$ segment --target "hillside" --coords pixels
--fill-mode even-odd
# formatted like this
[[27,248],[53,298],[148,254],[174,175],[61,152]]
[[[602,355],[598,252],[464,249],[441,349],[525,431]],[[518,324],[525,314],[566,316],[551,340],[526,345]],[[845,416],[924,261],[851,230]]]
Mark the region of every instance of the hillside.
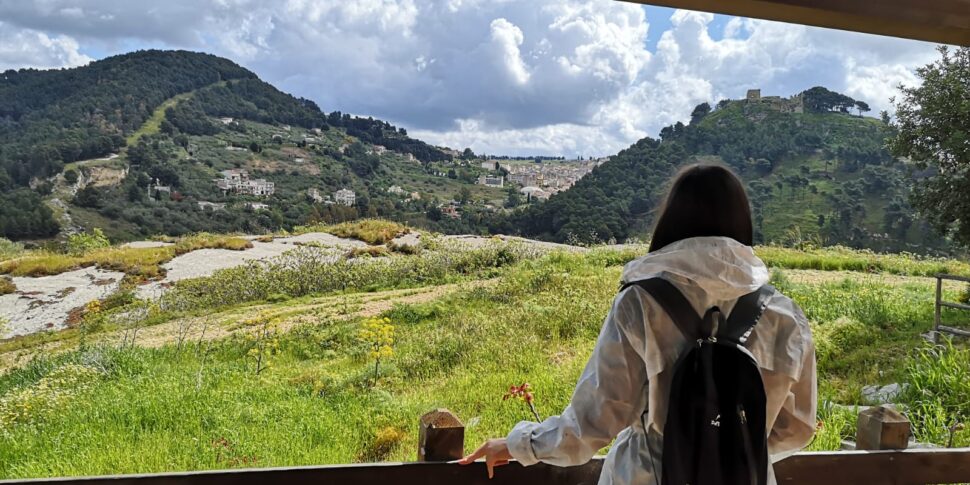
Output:
[[[707,103],[697,106],[689,126],[680,123],[663,129],[659,140],[646,137],[610,159],[572,188],[513,216],[500,230],[517,230],[524,235],[559,241],[574,240],[591,242],[645,237],[668,178],[683,164],[699,161],[713,161],[728,164],[741,175],[750,190],[756,223],[756,242],[798,244],[810,241],[886,250],[928,252],[947,248],[947,244],[915,216],[907,201],[913,175],[904,163],[893,158],[884,147],[886,138],[892,135],[890,126],[878,119],[848,113],[849,106],[856,106],[856,100],[819,88],[814,88],[789,100],[771,99],[764,101],[726,100],[712,110]],[[789,112],[776,104],[804,99],[803,112]]]
[[[470,229],[460,221],[428,221],[428,210],[466,190],[470,199],[500,203],[507,196],[503,190],[470,185],[474,170],[461,180],[438,175],[432,164],[447,162],[452,155],[407,136],[407,132],[382,121],[323,111],[311,101],[283,93],[232,62],[215,56],[181,51],[145,51],[108,58],[80,68],[48,71],[26,70],[6,72],[0,86],[0,191],[4,200],[0,213],[0,235],[12,239],[34,239],[100,227],[115,241],[162,234],[175,235],[198,231],[245,231],[255,233],[291,228],[300,224],[346,220],[364,216],[382,215],[455,232]],[[267,182],[257,192],[219,189],[215,182],[227,170],[244,170],[248,179]],[[355,192],[353,205],[334,204],[333,195],[343,188]]]

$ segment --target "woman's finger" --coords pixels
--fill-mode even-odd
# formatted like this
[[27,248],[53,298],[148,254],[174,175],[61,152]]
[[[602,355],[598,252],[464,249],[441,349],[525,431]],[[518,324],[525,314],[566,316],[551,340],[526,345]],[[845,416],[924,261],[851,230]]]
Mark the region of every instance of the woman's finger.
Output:
[[486,454],[486,449],[487,443],[481,446],[473,452],[463,458],[459,462],[460,464],[465,465],[469,464],[480,458]]

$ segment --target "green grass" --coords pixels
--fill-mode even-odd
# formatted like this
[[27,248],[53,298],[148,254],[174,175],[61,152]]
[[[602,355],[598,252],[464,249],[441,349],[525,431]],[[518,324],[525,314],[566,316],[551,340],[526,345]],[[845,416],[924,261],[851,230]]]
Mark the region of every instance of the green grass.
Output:
[[[290,332],[271,336],[274,352],[265,371],[255,374],[252,350],[258,340],[239,335],[199,347],[195,342],[180,351],[172,345],[156,349],[87,347],[59,356],[42,358],[0,377],[0,411],[30,400],[35,410],[9,418],[0,430],[0,477],[28,477],[316,464],[413,459],[419,414],[436,407],[449,407],[467,423],[466,443],[469,447],[486,438],[505,434],[514,423],[530,416],[523,404],[500,399],[510,384],[532,383],[541,415],[557,414],[567,402],[614,295],[622,264],[635,254],[597,250],[585,255],[554,253],[537,260],[524,260],[503,274],[497,284],[460,290],[446,297],[425,303],[395,306],[383,314],[395,325],[394,356],[382,362],[378,385],[372,385],[374,366],[358,336],[361,320],[328,316],[300,306],[305,300],[290,300],[270,307],[307,322]],[[946,377],[969,359],[966,348],[954,347],[946,360],[926,358],[918,335],[932,325],[931,280],[896,285],[860,275],[857,279],[824,283],[797,283],[796,272],[775,274],[774,282],[804,308],[812,322],[818,350],[822,402],[858,403],[859,387],[869,383],[908,382],[922,391],[904,399],[904,406],[923,405],[921,416],[938,413],[937,422],[959,418],[968,399],[964,376]],[[820,409],[820,430],[812,449],[833,449],[854,431],[855,413],[825,404]],[[970,445],[970,431],[957,432],[955,444]],[[56,387],[50,382],[70,378],[85,384]],[[917,436],[940,441],[937,426]],[[959,320],[957,313],[945,313],[947,322]]]

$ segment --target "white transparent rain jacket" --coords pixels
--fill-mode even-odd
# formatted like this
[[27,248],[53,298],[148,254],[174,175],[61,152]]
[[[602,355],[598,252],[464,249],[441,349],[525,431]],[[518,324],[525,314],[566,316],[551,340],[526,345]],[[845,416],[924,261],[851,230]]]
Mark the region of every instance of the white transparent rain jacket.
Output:
[[[641,288],[633,286],[618,294],[604,323],[595,348],[577,384],[570,405],[558,416],[550,417],[541,423],[521,422],[508,435],[508,447],[513,457],[525,466],[541,462],[562,466],[581,465],[616,438],[607,456],[599,485],[642,485],[660,483],[662,458],[662,439],[674,363],[689,344],[659,305]],[[817,388],[814,348],[806,316],[790,298],[778,293],[771,301],[746,345],[760,365],[767,396],[768,451],[772,464],[808,445],[816,425]],[[660,276],[675,284],[692,303],[699,315],[716,305],[729,315],[737,298],[759,288],[768,281],[768,270],[751,248],[726,237],[699,237],[680,241],[625,265],[622,282],[629,282]],[[768,484],[776,484],[773,471],[769,466]]]

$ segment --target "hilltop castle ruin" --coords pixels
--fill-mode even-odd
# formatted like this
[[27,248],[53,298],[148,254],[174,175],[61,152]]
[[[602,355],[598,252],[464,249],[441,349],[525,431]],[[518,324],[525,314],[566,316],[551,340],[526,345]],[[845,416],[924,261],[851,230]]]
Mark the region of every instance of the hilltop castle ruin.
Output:
[[765,105],[772,110],[784,113],[804,113],[804,103],[801,95],[796,95],[789,98],[783,98],[779,96],[767,96],[761,97],[761,89],[748,89],[744,102],[749,104],[758,103]]

